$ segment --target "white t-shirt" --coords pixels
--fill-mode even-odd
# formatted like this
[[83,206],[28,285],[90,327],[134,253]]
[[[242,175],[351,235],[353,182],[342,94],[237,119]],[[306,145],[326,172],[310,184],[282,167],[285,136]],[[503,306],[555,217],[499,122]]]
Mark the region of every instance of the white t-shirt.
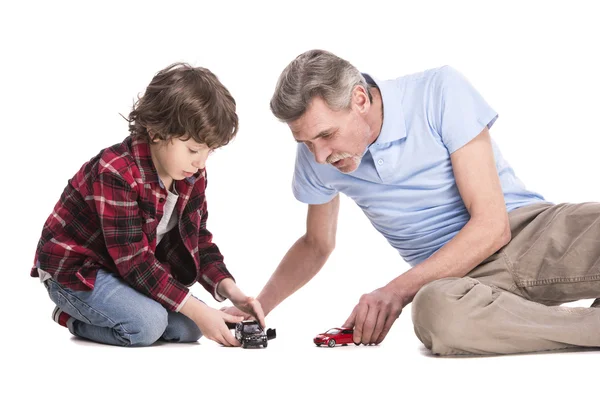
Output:
[[164,207],[163,212],[163,216],[157,228],[157,240],[156,244],[158,245],[166,233],[173,229],[178,223],[178,219],[177,212],[175,212],[175,206],[179,197],[175,190],[175,187],[173,186],[171,191],[168,192],[167,198]]

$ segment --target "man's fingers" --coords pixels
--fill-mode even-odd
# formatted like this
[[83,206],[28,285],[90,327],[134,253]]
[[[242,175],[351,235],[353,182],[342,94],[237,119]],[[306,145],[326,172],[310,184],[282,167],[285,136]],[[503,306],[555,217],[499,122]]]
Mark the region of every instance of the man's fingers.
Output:
[[363,328],[362,338],[361,342],[365,345],[371,343],[371,339],[373,335],[374,328],[375,328],[378,316],[381,314],[379,309],[376,307],[369,307],[367,314],[365,318],[365,322]]
[[381,310],[378,315],[374,330],[369,342],[370,343],[374,343],[378,344],[378,341],[381,336],[387,320],[390,316],[389,317],[388,313],[383,310]]
[[346,321],[342,326],[344,328],[353,328],[355,324],[356,311],[358,306],[357,307],[356,305],[351,314]]
[[244,312],[235,307],[224,307],[219,310],[229,315],[236,317],[240,317],[245,318],[247,315],[248,314]]
[[353,339],[354,343],[361,343],[362,341],[364,325],[369,309],[368,305],[359,303],[358,308],[356,311],[356,316],[354,326],[354,332]]
[[236,316],[229,314],[225,312],[222,312],[222,316],[225,321],[234,323],[243,321],[244,319],[244,317],[240,316]]
[[254,312],[254,316],[264,330],[266,326],[265,320],[264,313],[260,304],[258,301],[254,300],[252,303],[252,308]]
[[385,338],[391,328],[393,324],[397,319],[399,315],[399,312],[398,314],[394,313],[394,314],[388,316],[385,322],[383,329],[381,333],[375,342],[376,344],[380,344]]

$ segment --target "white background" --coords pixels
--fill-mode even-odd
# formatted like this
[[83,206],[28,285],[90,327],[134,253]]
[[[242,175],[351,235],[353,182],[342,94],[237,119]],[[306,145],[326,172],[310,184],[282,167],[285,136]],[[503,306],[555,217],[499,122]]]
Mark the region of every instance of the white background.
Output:
[[[592,2],[496,2],[306,1],[286,2],[107,2],[90,5],[85,2],[7,2],[0,6],[2,174],[2,291],[0,398],[60,397],[65,395],[88,398],[232,398],[244,395],[259,398],[380,398],[482,398],[558,398],[597,397],[598,353],[591,351],[480,358],[440,358],[429,356],[412,332],[409,305],[379,347],[316,348],[311,341],[314,334],[343,323],[362,294],[380,287],[408,268],[350,200],[342,198],[336,251],[317,277],[268,316],[267,324],[277,329],[278,337],[266,350],[225,349],[205,339],[194,345],[161,345],[143,349],[126,349],[92,344],[76,339],[49,319],[53,305],[40,283],[28,276],[42,226],[68,180],[80,166],[102,148],[121,141],[128,132],[120,113],[127,115],[137,94],[141,94],[155,73],[176,60],[212,69],[236,98],[241,127],[236,140],[209,158],[209,227],[240,287],[249,294],[257,294],[290,246],[303,234],[306,206],[294,200],[290,187],[296,146],[288,130],[271,116],[268,105],[279,72],[298,54],[313,47],[330,50],[377,78],[386,79],[448,64],[462,72],[501,116],[490,132],[524,184],[555,202],[599,201],[598,171],[600,66],[598,12]],[[213,306],[220,306],[198,284],[192,291]]]

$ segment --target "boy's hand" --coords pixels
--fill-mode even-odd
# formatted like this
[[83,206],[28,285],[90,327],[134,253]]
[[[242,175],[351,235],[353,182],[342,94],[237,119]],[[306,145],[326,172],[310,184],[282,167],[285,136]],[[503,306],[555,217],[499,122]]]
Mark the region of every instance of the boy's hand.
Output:
[[[260,324],[263,329],[266,327],[265,319],[261,304],[257,299],[247,296],[240,290],[232,279],[227,278],[219,282],[217,290],[223,296],[229,299],[238,310],[245,314],[253,317]],[[233,314],[238,316],[239,314]]]
[[194,321],[204,336],[226,347],[237,347],[241,345],[237,339],[232,335],[225,322],[236,323],[242,321],[243,317],[234,316],[212,308],[202,302],[191,296],[181,309],[182,313]]

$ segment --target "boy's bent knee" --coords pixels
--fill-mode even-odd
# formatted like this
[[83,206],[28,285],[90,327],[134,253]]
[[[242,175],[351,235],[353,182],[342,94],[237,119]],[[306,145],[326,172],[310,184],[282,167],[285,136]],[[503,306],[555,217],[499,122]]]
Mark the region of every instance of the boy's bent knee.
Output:
[[167,327],[168,323],[168,311],[161,306],[158,306],[151,311],[145,310],[146,312],[131,317],[130,321],[124,326],[122,327],[126,341],[125,346],[138,347],[152,345],[161,338]]

